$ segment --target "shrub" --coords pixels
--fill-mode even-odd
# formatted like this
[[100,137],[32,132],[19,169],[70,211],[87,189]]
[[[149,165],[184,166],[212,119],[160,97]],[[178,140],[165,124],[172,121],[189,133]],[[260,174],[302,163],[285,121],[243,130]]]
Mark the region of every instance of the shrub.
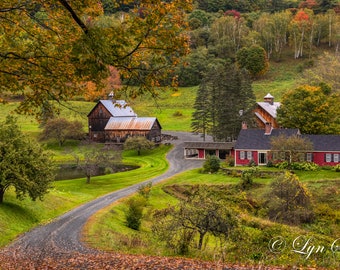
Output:
[[256,163],[253,159],[249,161],[248,167],[253,167],[258,165]]
[[336,172],[340,172],[340,164],[337,164],[334,168],[334,169]]
[[177,111],[173,113],[173,116],[176,117],[182,117],[183,115],[183,113],[179,111]]
[[308,171],[315,171],[319,169],[319,166],[316,164],[312,162],[295,162],[291,164],[291,169],[295,170]]
[[251,169],[243,171],[241,175],[241,188],[244,189],[251,187],[253,184],[253,180],[257,175],[258,177],[258,168],[256,167],[252,167]]
[[209,155],[203,165],[203,171],[205,172],[212,173],[216,173],[220,168],[220,159],[216,156],[212,155],[212,156]]
[[146,199],[142,196],[135,196],[129,199],[128,199],[126,203],[128,208],[125,214],[126,222],[127,227],[128,227],[135,230],[139,230],[141,224],[141,220],[143,215],[143,210],[146,205]]
[[228,166],[233,167],[235,166],[235,160],[233,156],[227,156],[225,161]]
[[149,198],[152,186],[152,182],[147,182],[149,183],[143,184],[138,188],[138,194],[145,198],[147,201]]

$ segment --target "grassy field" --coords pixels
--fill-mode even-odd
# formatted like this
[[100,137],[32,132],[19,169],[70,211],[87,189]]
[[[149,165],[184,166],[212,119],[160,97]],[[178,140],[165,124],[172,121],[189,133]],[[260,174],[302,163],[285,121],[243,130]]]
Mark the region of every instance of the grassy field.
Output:
[[168,168],[168,164],[165,158],[165,156],[171,146],[162,146],[153,150],[142,152],[142,156],[138,156],[134,151],[126,151],[123,156],[123,161],[130,164],[140,165],[138,169],[126,172],[94,177],[91,178],[91,184],[86,184],[85,178],[72,180],[58,181],[54,182],[52,188],[42,201],[33,202],[27,198],[21,201],[15,198],[14,190],[10,190],[5,193],[4,203],[0,205],[0,247],[7,244],[20,234],[39,224],[45,223],[67,211],[79,205],[94,199],[100,196],[116,190],[121,189],[140,182],[154,177],[162,173]]
[[[211,235],[207,237],[204,249],[200,251],[191,246],[190,252],[185,256],[189,257],[210,260],[221,260],[224,251],[224,259],[228,262],[245,264],[284,265],[311,267],[325,267],[329,269],[337,269],[339,256],[327,250],[323,255],[314,254],[308,259],[287,249],[281,254],[271,253],[268,248],[268,243],[273,236],[284,236],[287,242],[292,243],[296,237],[301,235],[312,237],[320,244],[330,246],[340,233],[340,211],[334,212],[334,216],[329,216],[307,226],[290,226],[272,222],[261,216],[261,212],[255,214],[249,211],[240,210],[239,214],[242,234],[235,243],[231,238],[222,253],[219,240]],[[220,187],[228,185],[235,187],[240,182],[240,177],[233,177],[222,174],[202,174],[199,169],[183,173],[152,187],[148,205],[145,209],[141,227],[139,231],[130,229],[126,226],[125,217],[127,207],[123,200],[102,210],[92,217],[85,228],[84,239],[90,246],[105,250],[142,254],[168,256],[179,256],[171,249],[167,248],[166,244],[155,237],[151,229],[152,220],[152,214],[155,209],[163,209],[179,202],[176,198],[164,192],[163,187],[177,185],[190,185],[203,184]],[[340,198],[334,190],[339,190],[340,173],[327,170],[315,175],[314,172],[298,172],[300,178],[304,180],[314,199],[315,212],[320,216],[320,211],[325,210],[324,215],[330,214],[329,209],[323,204],[326,199],[330,208],[339,209],[340,205]],[[256,179],[254,187],[245,192],[247,200],[257,203],[262,202],[272,178],[263,179]],[[236,191],[235,195],[243,194]]]

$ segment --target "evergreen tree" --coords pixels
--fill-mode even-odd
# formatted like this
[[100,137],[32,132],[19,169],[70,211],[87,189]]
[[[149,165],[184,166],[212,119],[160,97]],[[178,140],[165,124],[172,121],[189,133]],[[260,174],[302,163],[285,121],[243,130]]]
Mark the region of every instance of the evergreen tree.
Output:
[[193,131],[198,132],[202,132],[204,137],[206,132],[212,135],[215,141],[229,141],[236,138],[241,128],[242,121],[246,121],[250,124],[252,121],[252,110],[255,103],[255,97],[252,91],[251,81],[247,72],[243,70],[238,69],[235,64],[228,63],[223,65],[219,64],[210,66],[208,71],[204,76],[203,80],[199,87],[194,108],[192,124]]
[[207,99],[208,95],[207,96],[208,92],[207,86],[205,82],[202,82],[199,87],[198,90],[194,106],[195,111],[194,112],[192,116],[192,118],[191,127],[193,132],[202,133],[203,141],[205,141],[206,135],[210,131],[211,127],[211,116],[209,108],[209,100]]

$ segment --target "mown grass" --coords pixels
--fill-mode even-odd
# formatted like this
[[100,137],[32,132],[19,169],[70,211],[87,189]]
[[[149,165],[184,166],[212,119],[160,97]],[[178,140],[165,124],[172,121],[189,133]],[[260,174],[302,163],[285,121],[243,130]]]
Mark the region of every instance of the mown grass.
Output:
[[[336,218],[329,213],[329,208],[325,208],[328,212],[323,213],[329,218],[328,224],[323,221],[314,223],[309,226],[290,226],[269,221],[266,217],[245,212],[239,212],[243,234],[248,236],[240,242],[229,241],[226,260],[233,263],[276,265],[298,265],[303,266],[326,267],[330,269],[336,269],[339,257],[331,253],[329,248],[340,232],[339,226],[334,223]],[[167,185],[194,185],[198,184],[213,185],[238,185],[240,177],[227,176],[223,174],[202,174],[198,168],[175,176],[152,187],[148,205],[145,209],[141,229],[137,231],[127,228],[125,221],[125,214],[128,208],[124,203],[125,199],[106,208],[91,217],[84,230],[84,239],[90,246],[105,250],[142,254],[169,256],[179,256],[156,238],[151,231],[153,209],[162,209],[179,202],[176,198],[164,192],[162,188]],[[317,181],[307,179],[314,173],[310,172],[299,172],[299,176],[305,179],[307,186],[313,195],[316,212],[321,211],[324,206],[322,201],[331,196],[332,200],[328,199],[329,206],[338,209],[340,202],[340,197],[335,194],[340,178],[340,174],[333,171],[326,170],[319,174],[319,179],[322,183],[322,190],[319,189],[321,184]],[[294,253],[289,248],[281,254],[271,253],[268,249],[269,240],[276,236],[283,236],[289,245],[300,235],[311,237],[320,245],[325,245],[329,249],[323,254],[314,254],[307,261],[304,256]],[[189,257],[212,260],[217,258],[221,259],[217,245],[218,241],[210,234],[203,251],[196,250],[192,247],[190,253],[185,256]],[[268,177],[255,180],[255,186],[246,192],[249,200],[260,202],[264,197],[273,178]]]
[[133,151],[126,151],[123,155],[123,161],[130,164],[134,164],[141,167],[131,171],[106,175],[102,176],[92,177],[90,184],[86,184],[85,178],[71,180],[59,181],[54,182],[48,194],[45,196],[43,201],[32,202],[28,197],[21,201],[17,200],[13,189],[5,193],[4,203],[0,204],[0,247],[7,244],[20,234],[39,224],[44,223],[81,204],[113,191],[118,190],[154,177],[164,172],[169,167],[165,157],[171,146],[161,146],[153,150],[143,151],[140,157]]

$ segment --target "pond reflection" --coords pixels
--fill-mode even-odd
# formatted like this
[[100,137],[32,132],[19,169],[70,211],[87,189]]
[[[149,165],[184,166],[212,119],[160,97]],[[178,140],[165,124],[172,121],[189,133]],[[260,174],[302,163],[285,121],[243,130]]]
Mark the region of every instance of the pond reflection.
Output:
[[[68,180],[73,179],[82,178],[86,177],[84,172],[79,168],[78,168],[76,164],[64,164],[59,167],[59,168],[56,173],[55,180]],[[106,167],[102,167],[98,168],[96,172],[93,176],[97,176],[114,173],[133,170],[139,168],[139,166],[128,165],[124,164],[115,164],[114,166]]]

